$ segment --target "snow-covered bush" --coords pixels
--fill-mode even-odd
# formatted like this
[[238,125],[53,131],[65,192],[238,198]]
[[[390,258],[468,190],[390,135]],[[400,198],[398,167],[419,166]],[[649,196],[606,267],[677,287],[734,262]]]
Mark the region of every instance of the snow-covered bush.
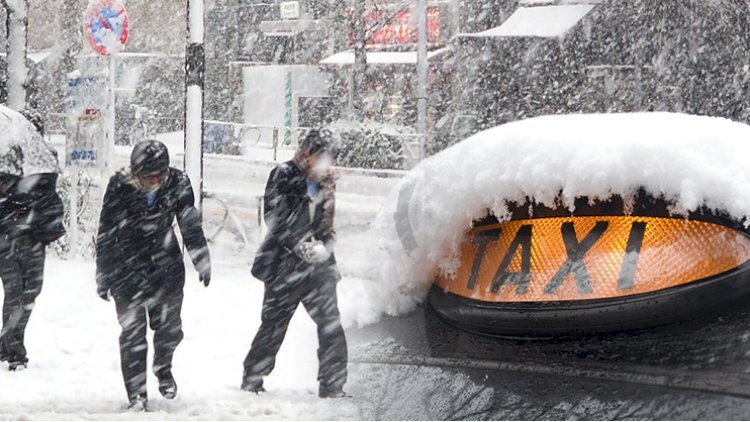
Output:
[[372,121],[359,122],[347,120],[338,120],[327,127],[336,136],[340,151],[338,164],[345,167],[349,167],[373,169],[403,169],[405,165],[405,152],[404,143],[413,137],[414,133],[413,129],[407,127],[388,125]]

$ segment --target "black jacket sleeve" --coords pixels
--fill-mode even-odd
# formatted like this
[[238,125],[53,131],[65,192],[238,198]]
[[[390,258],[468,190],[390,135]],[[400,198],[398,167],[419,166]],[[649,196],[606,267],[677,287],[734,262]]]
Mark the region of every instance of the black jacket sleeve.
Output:
[[293,207],[290,204],[288,188],[290,181],[290,173],[287,168],[282,165],[273,169],[269,176],[264,195],[264,219],[268,232],[267,239],[275,243],[290,252],[294,249],[299,241],[294,235],[289,224]]
[[31,207],[30,235],[34,240],[46,245],[58,239],[64,235],[66,231],[63,221],[64,217],[64,205],[56,190],[57,180],[57,174],[44,174],[36,176],[39,178],[36,182],[34,187],[30,193]]
[[276,214],[283,209],[283,204],[280,203],[283,199],[280,194],[279,189],[280,185],[279,181],[280,177],[280,172],[279,167],[275,167],[270,174],[265,189],[263,200],[264,209],[263,212],[264,220],[269,232],[273,232],[278,225],[279,219]]
[[195,200],[192,186],[187,175],[183,173],[179,173],[177,183],[177,209],[176,215],[185,246],[197,271],[202,274],[210,271],[210,256],[206,238],[202,226],[202,217],[200,212],[195,206]]
[[66,234],[63,222],[64,214],[64,207],[61,199],[56,191],[57,173],[44,173],[18,178],[11,188],[7,190],[2,202],[2,232],[8,239],[27,238],[46,245]]
[[97,284],[100,289],[106,289],[111,287],[116,277],[116,272],[120,264],[119,260],[118,229],[118,222],[122,217],[121,213],[124,212],[121,194],[118,192],[121,185],[120,178],[116,175],[109,180],[104,198],[101,212],[96,243],[96,262],[97,266],[96,277]]

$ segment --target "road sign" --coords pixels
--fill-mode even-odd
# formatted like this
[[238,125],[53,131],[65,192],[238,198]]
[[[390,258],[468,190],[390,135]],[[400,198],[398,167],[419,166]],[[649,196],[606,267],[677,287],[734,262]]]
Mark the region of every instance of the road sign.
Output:
[[127,41],[128,37],[129,20],[125,6],[122,0],[100,0],[91,5],[86,14],[84,24],[84,32],[90,45],[99,55],[106,56],[111,56],[120,51]]
[[86,168],[103,168],[106,163],[104,151],[107,135],[105,114],[108,106],[108,79],[103,76],[77,76],[70,79],[68,83],[69,88],[66,113],[68,117],[66,143],[66,166],[79,169]]
[[280,10],[280,14],[282,19],[299,19],[300,15],[300,6],[299,1],[288,1],[279,3]]

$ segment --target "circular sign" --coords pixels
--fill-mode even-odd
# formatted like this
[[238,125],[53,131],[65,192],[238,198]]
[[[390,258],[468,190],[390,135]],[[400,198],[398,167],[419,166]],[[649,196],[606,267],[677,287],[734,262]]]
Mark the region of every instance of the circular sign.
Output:
[[128,37],[128,32],[129,20],[124,3],[120,0],[100,0],[90,6],[86,14],[84,24],[84,31],[90,45],[99,55],[106,56],[110,56],[115,54],[120,51],[127,41]]

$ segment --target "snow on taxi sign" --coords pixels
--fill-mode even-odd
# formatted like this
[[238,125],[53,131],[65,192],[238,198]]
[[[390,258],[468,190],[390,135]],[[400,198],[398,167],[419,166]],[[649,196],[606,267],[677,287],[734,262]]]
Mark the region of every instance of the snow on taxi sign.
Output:
[[101,56],[111,56],[119,52],[126,43],[128,38],[128,34],[129,20],[125,5],[121,0],[100,0],[98,1],[92,1],[85,16],[84,29],[87,39],[91,47]]

